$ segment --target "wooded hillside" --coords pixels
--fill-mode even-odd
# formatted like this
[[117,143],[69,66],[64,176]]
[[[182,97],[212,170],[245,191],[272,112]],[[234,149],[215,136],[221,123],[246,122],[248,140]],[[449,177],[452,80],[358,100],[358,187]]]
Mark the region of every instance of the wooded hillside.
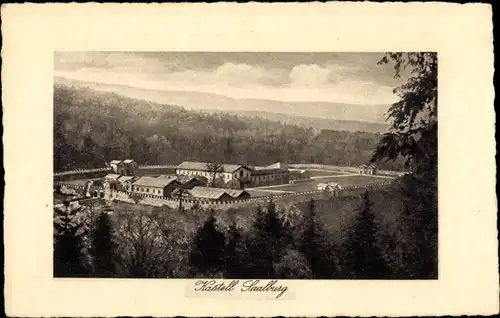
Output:
[[[119,96],[116,94],[56,84],[54,88],[54,166],[55,171],[77,168],[103,167],[106,162],[114,158],[132,157],[141,164],[175,164],[187,160],[227,162],[255,165],[264,165],[279,161],[341,165],[355,165],[367,163],[382,135],[361,132],[323,131],[315,136],[313,129],[284,124],[274,121],[243,117],[226,113],[206,114],[186,110],[182,107],[158,104]],[[381,163],[381,168],[389,169],[402,167]]]

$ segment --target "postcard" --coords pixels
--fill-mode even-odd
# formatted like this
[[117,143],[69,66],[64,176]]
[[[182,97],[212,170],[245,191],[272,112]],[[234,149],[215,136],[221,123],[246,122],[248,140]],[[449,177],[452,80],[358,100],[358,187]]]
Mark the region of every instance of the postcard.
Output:
[[498,264],[496,219],[493,60],[491,6],[479,4],[337,2],[333,3],[95,4],[9,4],[2,6],[5,193],[5,297],[9,316],[195,316],[300,317],[498,314]]

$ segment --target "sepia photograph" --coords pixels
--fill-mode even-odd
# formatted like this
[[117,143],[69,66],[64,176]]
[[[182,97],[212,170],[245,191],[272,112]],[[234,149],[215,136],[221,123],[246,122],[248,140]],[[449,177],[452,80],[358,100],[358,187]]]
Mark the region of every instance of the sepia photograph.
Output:
[[[54,55],[53,90],[53,278],[180,278],[213,279],[324,279],[438,280],[438,214],[437,195],[438,147],[437,93],[438,53],[432,52],[216,52],[55,51]],[[208,288],[216,281],[206,281],[201,288]],[[273,288],[272,282],[261,288]]]
[[495,146],[494,67],[492,8],[486,4],[336,2],[288,3],[8,4],[2,6],[2,81],[4,172],[4,297],[7,316],[19,317],[371,317],[490,315],[499,312],[498,244]]

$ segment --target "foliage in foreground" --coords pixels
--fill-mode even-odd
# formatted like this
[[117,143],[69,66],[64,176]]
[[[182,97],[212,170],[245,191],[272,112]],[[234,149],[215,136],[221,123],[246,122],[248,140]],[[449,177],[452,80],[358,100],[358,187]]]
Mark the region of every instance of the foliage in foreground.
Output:
[[[58,264],[58,268],[64,268],[61,276],[124,277],[144,278],[151,277],[166,277],[265,278],[374,279],[403,277],[404,270],[413,269],[411,259],[400,250],[381,244],[392,237],[397,242],[406,244],[404,250],[416,248],[410,232],[398,232],[388,227],[388,223],[406,222],[400,215],[386,221],[379,201],[374,209],[373,200],[378,201],[384,195],[375,192],[337,202],[338,198],[327,201],[311,201],[301,206],[281,206],[273,202],[255,209],[244,219],[234,217],[233,211],[207,211],[199,208],[182,211],[167,210],[119,212],[111,216],[100,214],[87,233],[91,238],[88,258],[76,239],[84,240],[80,235],[73,238],[73,249],[83,259],[90,258],[90,266],[82,266],[83,271],[73,273],[74,265],[66,267],[65,263]],[[337,227],[339,219],[327,219],[334,214],[342,216],[342,228]],[[338,206],[353,206],[345,211],[338,210]],[[56,246],[56,255],[60,254],[60,246]],[[415,276],[424,276],[413,270]]]

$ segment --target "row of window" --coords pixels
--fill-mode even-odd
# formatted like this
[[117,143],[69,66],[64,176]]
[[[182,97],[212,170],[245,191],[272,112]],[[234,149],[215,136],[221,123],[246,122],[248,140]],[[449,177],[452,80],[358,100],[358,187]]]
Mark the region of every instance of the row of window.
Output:
[[[203,176],[209,178],[213,175],[212,174],[211,172],[195,171],[185,171],[181,170],[180,172],[181,174],[185,174],[191,176]],[[228,174],[223,174],[224,178],[226,179],[230,179],[232,175]]]
[[[209,178],[212,176],[212,172],[200,171],[179,170],[179,174],[183,174],[191,176],[203,176]],[[254,180],[272,180],[287,177],[284,173],[279,175],[272,175],[252,176],[253,181]],[[242,170],[238,171],[240,172],[235,173],[235,177],[243,177],[248,175]],[[224,178],[227,179],[231,179],[231,175],[227,173],[223,173]]]
[[[183,170],[178,171],[182,174],[193,175],[198,175],[208,177],[212,175],[212,172],[204,171],[197,171]],[[244,173],[247,171],[241,170],[240,170],[234,174],[234,177],[242,177],[247,176],[250,174],[248,173]],[[226,179],[232,178],[230,173],[222,173]]]
[[265,180],[270,180],[281,179],[286,177],[286,175],[263,175],[261,176],[252,176],[252,180],[256,181]]
[[303,175],[299,175],[301,176],[290,176],[290,180],[298,180],[307,179],[309,178]]
[[143,192],[155,194],[162,194],[162,189],[152,189],[145,187],[132,186],[132,191],[135,192]]

